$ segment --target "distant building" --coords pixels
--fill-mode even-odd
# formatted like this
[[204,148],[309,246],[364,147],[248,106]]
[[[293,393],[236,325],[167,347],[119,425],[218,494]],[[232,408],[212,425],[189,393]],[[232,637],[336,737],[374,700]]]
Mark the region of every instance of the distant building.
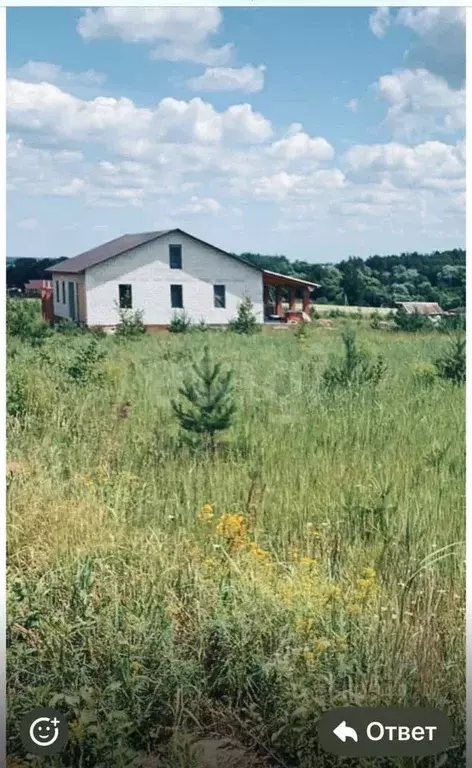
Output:
[[52,280],[46,279],[35,279],[25,283],[24,289],[25,295],[41,294],[41,291],[47,289],[52,289]]
[[449,314],[443,310],[438,303],[430,302],[396,302],[396,307],[403,310],[408,314],[418,314],[434,318],[439,317]]

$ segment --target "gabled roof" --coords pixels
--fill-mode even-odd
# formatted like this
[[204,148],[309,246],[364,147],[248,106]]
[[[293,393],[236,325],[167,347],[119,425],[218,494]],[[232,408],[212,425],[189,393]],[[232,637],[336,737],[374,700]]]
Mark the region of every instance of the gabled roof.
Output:
[[443,315],[445,313],[438,303],[430,302],[396,302],[397,306],[402,308],[407,314],[436,315]]
[[47,271],[65,274],[77,274],[82,273],[89,268],[95,266],[147,243],[159,239],[164,236],[175,233],[182,234],[227,256],[239,261],[247,266],[262,272],[259,268],[242,258],[218,248],[187,233],[180,229],[174,229],[143,233],[123,235],[99,246],[50,267]]

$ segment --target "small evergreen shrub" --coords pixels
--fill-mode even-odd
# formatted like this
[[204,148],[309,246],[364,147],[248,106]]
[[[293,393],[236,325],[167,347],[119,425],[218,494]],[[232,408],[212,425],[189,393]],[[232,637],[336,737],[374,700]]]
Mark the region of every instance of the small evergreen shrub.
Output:
[[435,362],[439,377],[452,381],[457,384],[461,384],[465,383],[466,377],[466,341],[465,336],[459,335],[450,341],[449,345],[443,354]]
[[307,320],[302,319],[302,320],[298,322],[294,331],[294,335],[297,341],[303,341],[307,338],[308,324]]
[[99,366],[106,356],[104,351],[99,349],[97,339],[91,338],[86,345],[80,347],[75,353],[71,362],[66,365],[64,371],[69,378],[78,385],[83,386],[90,383],[97,383],[103,379],[103,372]]
[[315,305],[311,305],[310,310],[310,317],[312,321],[319,319],[321,315],[320,314],[317,309]]
[[232,371],[224,372],[220,363],[213,363],[210,357],[208,346],[205,346],[202,362],[193,364],[193,378],[188,380],[179,390],[182,401],[173,400],[171,404],[174,414],[178,420],[182,429],[197,438],[197,442],[213,453],[216,448],[216,437],[218,433],[228,429],[231,425],[236,408],[234,400],[232,384]]
[[241,302],[238,309],[238,316],[230,322],[230,329],[235,332],[241,334],[252,334],[258,332],[260,328],[253,310],[253,303],[249,297],[245,297]]
[[348,329],[343,334],[342,338],[344,346],[344,358],[339,362],[332,363],[323,373],[322,380],[324,387],[328,390],[340,388],[358,389],[368,384],[375,386],[379,384],[386,371],[386,363],[380,355],[374,362],[364,351],[358,350],[355,331]]

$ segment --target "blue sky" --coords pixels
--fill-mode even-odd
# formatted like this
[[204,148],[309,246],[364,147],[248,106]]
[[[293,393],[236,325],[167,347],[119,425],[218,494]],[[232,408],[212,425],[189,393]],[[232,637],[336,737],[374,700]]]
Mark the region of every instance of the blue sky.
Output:
[[464,54],[465,40],[465,10],[456,8],[203,8],[14,8],[7,12],[8,214],[8,256],[69,257],[123,233],[178,226],[221,247],[238,252],[249,250],[323,262],[359,255],[464,246],[465,238]]

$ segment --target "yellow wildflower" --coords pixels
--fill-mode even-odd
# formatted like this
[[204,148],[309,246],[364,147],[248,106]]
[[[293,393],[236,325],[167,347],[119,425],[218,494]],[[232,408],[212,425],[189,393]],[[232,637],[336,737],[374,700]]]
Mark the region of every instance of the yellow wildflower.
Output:
[[295,625],[298,632],[302,634],[309,634],[312,629],[313,629],[314,625],[314,621],[311,617],[307,619],[298,619]]
[[203,522],[207,522],[213,519],[214,513],[212,505],[208,503],[203,505],[199,512],[197,516],[199,520]]
[[244,515],[240,514],[229,514],[225,513],[221,517],[216,527],[217,534],[226,540],[226,542],[230,549],[243,549],[247,542],[247,521]]
[[131,673],[134,675],[138,675],[142,668],[140,663],[136,661],[133,661],[130,666]]
[[271,559],[270,553],[264,550],[258,546],[255,542],[251,542],[249,546],[249,550],[251,555],[256,559],[262,561],[267,561]]
[[341,599],[342,592],[340,586],[336,585],[331,585],[328,589],[327,595],[328,597],[328,601],[330,600],[337,601]]

